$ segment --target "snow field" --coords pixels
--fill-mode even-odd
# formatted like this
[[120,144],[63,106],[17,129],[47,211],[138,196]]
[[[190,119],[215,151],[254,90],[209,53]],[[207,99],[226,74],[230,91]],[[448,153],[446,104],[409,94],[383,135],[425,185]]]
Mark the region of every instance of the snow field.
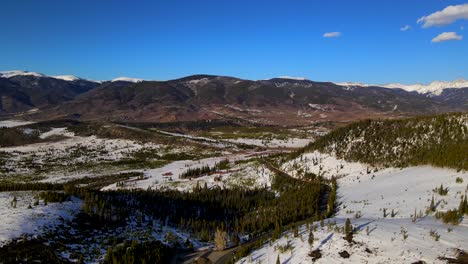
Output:
[[[464,218],[459,225],[450,225],[434,218],[433,214],[425,215],[434,195],[437,212],[458,208],[461,198],[468,190],[468,172],[458,172],[454,170],[422,166],[403,168],[374,169],[364,164],[343,161],[327,154],[312,152],[283,164],[282,169],[295,176],[304,171],[312,172],[326,177],[339,176],[338,185],[339,210],[334,218],[325,220],[325,227],[320,227],[319,221],[313,224],[318,228],[314,233],[315,241],[312,247],[308,244],[308,232],[305,225],[300,227],[301,236],[295,239],[291,232],[284,233],[281,238],[270,245],[266,244],[237,263],[275,263],[279,254],[281,263],[289,264],[311,262],[311,257],[307,255],[313,250],[320,249],[323,256],[315,263],[410,263],[422,260],[428,263],[446,263],[438,257],[456,257],[457,249],[468,250],[468,220]],[[328,222],[335,223],[342,228],[347,217],[357,232],[354,237],[355,244],[350,245],[343,239],[344,234],[333,226],[329,230]],[[442,184],[449,190],[447,195],[439,195],[432,190]],[[279,245],[285,245],[289,239],[293,251],[279,252]],[[350,254],[349,260],[342,258],[338,253],[345,250]],[[456,178],[461,178],[463,182],[457,183]],[[384,207],[388,216],[384,217]],[[418,217],[414,218],[415,210]],[[392,209],[395,214],[391,216]]]

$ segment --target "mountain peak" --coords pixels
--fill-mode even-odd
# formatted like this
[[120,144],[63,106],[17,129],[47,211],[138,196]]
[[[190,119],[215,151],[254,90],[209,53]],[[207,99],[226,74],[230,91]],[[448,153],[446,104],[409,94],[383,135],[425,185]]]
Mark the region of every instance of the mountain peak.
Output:
[[453,81],[434,81],[430,83],[426,84],[422,84],[420,83],[407,85],[399,83],[393,83],[389,84],[381,85],[381,87],[390,88],[400,88],[407,91],[412,92],[416,92],[422,94],[429,93],[435,95],[440,95],[444,89],[451,88],[463,88],[468,87],[468,81],[464,79],[458,79]]
[[393,89],[399,88],[404,90],[408,92],[416,92],[420,94],[424,94],[441,95],[444,89],[453,88],[464,88],[468,87],[468,80],[462,78],[452,81],[434,81],[430,83],[426,84],[418,83],[412,84],[392,83],[376,85],[368,84],[357,82],[337,82],[334,84],[346,87],[365,87],[374,86]]
[[34,72],[25,71],[19,70],[13,70],[11,71],[6,71],[0,72],[0,77],[6,78],[10,78],[16,76],[27,76],[42,77],[46,77],[46,75],[40,73]]

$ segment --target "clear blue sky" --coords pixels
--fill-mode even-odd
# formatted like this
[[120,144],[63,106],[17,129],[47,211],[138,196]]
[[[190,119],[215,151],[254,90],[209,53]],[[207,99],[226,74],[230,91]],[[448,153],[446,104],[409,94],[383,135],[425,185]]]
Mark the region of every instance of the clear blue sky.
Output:
[[[0,47],[0,71],[19,69],[40,72],[50,75],[72,74],[82,77],[99,80],[125,76],[163,80],[201,73],[225,75],[253,79],[264,79],[279,76],[299,76],[322,81],[358,81],[372,83],[403,82],[428,82],[436,79],[449,80],[468,77],[468,33],[462,40],[431,43],[432,39],[443,32],[456,32],[459,36],[468,32],[468,20],[458,20],[448,25],[425,28],[415,22],[421,17],[429,15],[450,5],[464,4],[468,1],[422,0],[351,0],[334,1],[294,0],[274,1],[239,0],[233,1],[209,0],[141,0],[137,1],[99,0],[54,1],[50,0],[2,0]],[[342,36],[335,38],[324,38],[323,33],[340,31]],[[407,32],[399,29],[406,25],[412,26]]]

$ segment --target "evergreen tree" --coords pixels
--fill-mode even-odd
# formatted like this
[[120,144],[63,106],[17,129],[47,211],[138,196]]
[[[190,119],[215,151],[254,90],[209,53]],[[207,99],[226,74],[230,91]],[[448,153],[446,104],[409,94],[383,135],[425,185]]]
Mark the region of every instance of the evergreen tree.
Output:
[[17,206],[17,198],[15,195],[11,203],[11,206],[14,208],[18,207]]
[[431,211],[429,212],[434,212],[436,210],[435,205],[434,196],[432,196],[431,202],[429,210]]
[[299,235],[299,231],[297,225],[294,224],[293,227],[293,231],[294,237],[298,237]]
[[313,229],[310,229],[309,234],[308,242],[310,246],[312,246],[314,242],[314,236]]
[[464,215],[465,213],[465,209],[464,196],[461,196],[461,198],[459,206],[459,213],[460,215]]
[[276,262],[276,264],[281,264],[279,254],[278,254]]
[[347,218],[345,224],[345,228],[344,230],[345,234],[350,234],[352,231],[352,227],[351,222],[349,218]]

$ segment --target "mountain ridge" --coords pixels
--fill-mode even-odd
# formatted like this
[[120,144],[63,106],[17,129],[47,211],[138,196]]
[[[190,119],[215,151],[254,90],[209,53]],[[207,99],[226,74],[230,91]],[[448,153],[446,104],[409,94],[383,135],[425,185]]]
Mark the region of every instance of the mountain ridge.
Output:
[[217,119],[241,119],[268,124],[278,124],[303,125],[318,121],[345,121],[383,116],[394,117],[421,114],[429,114],[468,110],[468,88],[446,89],[439,95],[430,96],[395,88],[369,86],[364,89],[353,86],[344,86],[329,82],[318,82],[300,78],[274,78],[267,80],[249,80],[226,76],[198,74],[167,81],[148,81],[131,78],[119,78],[111,81],[95,82],[72,76],[51,77],[36,73],[17,71],[4,73],[0,79],[0,113],[11,114],[26,112],[32,109],[40,109],[25,117],[44,119],[70,117],[84,119],[100,119],[118,121],[157,122],[187,121]]

